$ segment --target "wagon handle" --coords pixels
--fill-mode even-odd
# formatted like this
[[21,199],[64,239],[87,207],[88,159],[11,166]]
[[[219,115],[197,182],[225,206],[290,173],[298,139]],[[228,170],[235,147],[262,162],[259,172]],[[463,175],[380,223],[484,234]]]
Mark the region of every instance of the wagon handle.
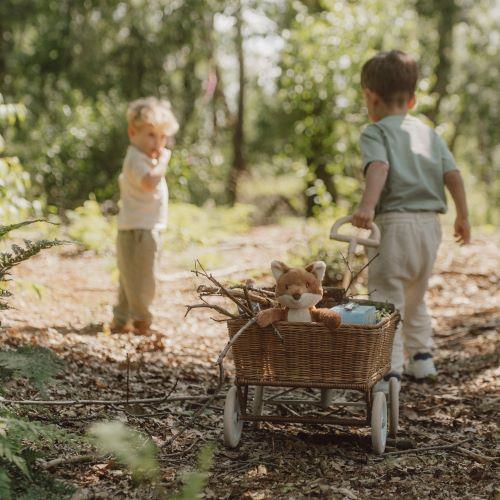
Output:
[[[348,235],[339,233],[338,231],[341,226],[352,221],[352,216],[346,216],[337,220],[333,225],[330,232],[330,239],[332,239],[349,243],[347,258],[348,262],[351,255],[354,254],[356,247],[358,244],[369,247],[378,247],[380,243],[380,230],[376,224],[372,221],[372,231],[369,238],[361,238],[354,235]],[[345,290],[351,280],[351,272],[347,270],[343,278],[342,285]]]

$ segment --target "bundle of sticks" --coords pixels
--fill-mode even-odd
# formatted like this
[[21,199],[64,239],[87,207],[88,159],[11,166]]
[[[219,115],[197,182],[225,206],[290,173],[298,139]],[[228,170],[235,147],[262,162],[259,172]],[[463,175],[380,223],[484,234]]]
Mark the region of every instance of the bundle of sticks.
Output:
[[[203,268],[199,261],[196,261],[195,268],[192,272],[198,277],[203,277],[209,281],[211,285],[203,285],[198,286],[197,291],[201,303],[186,306],[187,310],[186,315],[193,309],[202,308],[210,308],[227,317],[219,321],[224,321],[228,318],[234,319],[243,318],[253,318],[261,309],[279,306],[275,296],[275,292],[264,288],[255,287],[253,281],[249,280],[244,284],[225,286]],[[206,297],[223,297],[228,299],[237,306],[237,310],[232,312],[217,304],[210,303]]]

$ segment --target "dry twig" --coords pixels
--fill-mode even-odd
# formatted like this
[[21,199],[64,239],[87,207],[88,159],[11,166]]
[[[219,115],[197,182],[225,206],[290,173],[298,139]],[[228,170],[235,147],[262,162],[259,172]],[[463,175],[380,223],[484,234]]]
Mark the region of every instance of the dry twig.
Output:
[[205,303],[205,302],[202,304],[187,305],[186,308],[187,310],[184,317],[185,317],[190,313],[192,309],[201,308],[210,308],[215,310],[216,311],[233,319],[238,319],[238,316],[231,313],[225,309],[217,305]]
[[[206,278],[213,283],[220,289],[220,293],[222,294],[231,300],[250,317],[253,317],[253,312],[244,302],[239,300],[230,292],[219,282],[210,274],[205,270],[201,263],[200,263],[198,259],[195,263],[195,271],[191,271],[197,276],[201,275]],[[201,271],[197,269],[199,265]]]
[[79,463],[86,462],[92,462],[96,461],[101,458],[96,455],[87,454],[85,455],[80,455],[69,457],[60,457],[49,461],[39,462],[39,464],[42,469],[49,470],[54,468],[60,465],[66,465]]
[[[381,255],[378,253],[376,253],[356,274],[352,274],[351,278],[345,291],[346,295],[348,293],[347,292],[360,274],[365,269],[378,257]],[[346,260],[344,259],[350,271],[352,272]]]
[[384,453],[383,457],[400,455],[413,453],[417,453],[436,450],[450,450],[456,448],[461,445],[465,443],[470,441],[472,439],[461,440],[456,442],[443,445],[430,446],[418,448],[404,450],[400,450],[392,452]]
[[[256,291],[252,291],[248,293],[249,298],[254,302],[256,302],[263,306],[268,307],[273,307],[277,305],[277,303],[273,297],[266,295],[262,296]],[[205,285],[198,285],[197,292],[202,296],[211,296],[216,295],[225,296],[218,287],[212,287]],[[238,298],[245,299],[245,291],[238,289],[244,286],[238,286],[238,288],[230,287],[232,295]],[[251,290],[250,288],[247,290]]]

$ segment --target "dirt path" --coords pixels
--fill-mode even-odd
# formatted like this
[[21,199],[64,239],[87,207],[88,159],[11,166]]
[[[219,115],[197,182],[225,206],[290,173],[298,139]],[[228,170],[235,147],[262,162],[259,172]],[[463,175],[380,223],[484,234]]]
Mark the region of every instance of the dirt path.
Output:
[[[9,345],[33,343],[49,347],[65,359],[66,367],[59,384],[48,392],[51,398],[125,398],[126,355],[131,357],[130,397],[153,397],[166,393],[178,377],[177,394],[202,394],[216,383],[217,373],[211,364],[226,341],[225,325],[211,320],[209,312],[195,311],[184,319],[184,305],[195,302],[195,281],[181,270],[168,267],[168,252],[164,255],[160,286],[155,305],[158,329],[165,335],[150,338],[106,334],[101,324],[109,319],[115,292],[112,276],[113,256],[68,256],[55,252],[49,252],[18,267],[14,308],[4,314],[2,336]],[[229,452],[221,444],[222,401],[215,402],[170,450],[161,451],[163,479],[168,490],[179,488],[184,473],[193,467],[198,449],[206,441],[216,441],[217,447],[205,498],[385,498],[389,497],[490,498],[494,496],[495,463],[444,450],[378,458],[371,454],[368,431],[340,428],[263,425],[259,430],[246,426],[240,447]],[[436,360],[441,374],[435,384],[404,381],[402,393],[401,440],[416,447],[469,439],[462,447],[485,456],[497,456],[494,419],[498,412],[498,332],[500,325],[499,258],[500,235],[478,237],[472,246],[460,249],[447,239],[442,246],[429,296],[436,334]],[[234,271],[223,280],[242,280],[252,269],[265,271],[272,258],[280,257],[300,243],[303,236],[290,229],[260,226],[247,235],[226,240],[218,247],[224,267]],[[197,408],[192,403],[172,403],[160,407],[170,413],[157,418],[139,419],[115,410],[105,411],[96,407],[26,410],[28,415],[54,419],[67,428],[83,433],[90,419],[118,418],[148,433],[160,447]],[[147,490],[133,488],[129,475],[105,462],[60,467],[56,474],[79,486],[79,498],[148,498]],[[39,397],[20,382],[12,382],[7,389],[7,397]],[[37,283],[42,298],[35,293],[31,283]],[[54,457],[69,453],[63,449],[54,451]],[[164,456],[179,450],[179,455]]]

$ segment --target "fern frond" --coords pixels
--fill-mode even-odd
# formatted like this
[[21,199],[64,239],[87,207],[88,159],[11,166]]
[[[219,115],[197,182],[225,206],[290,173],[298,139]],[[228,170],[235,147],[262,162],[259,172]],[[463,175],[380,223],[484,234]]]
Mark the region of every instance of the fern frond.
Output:
[[14,244],[11,248],[12,252],[4,252],[0,253],[0,279],[13,267],[37,254],[42,250],[68,243],[60,240],[39,240],[34,242],[29,240],[24,240],[25,246],[24,248]]
[[45,348],[34,346],[24,346],[14,350],[8,350],[0,351],[0,376],[16,378],[24,377],[29,379],[37,389],[41,390],[46,383],[61,370],[61,362],[51,350]]
[[67,432],[52,425],[35,422],[31,422],[17,417],[13,414],[1,408],[0,410],[0,499],[11,498],[12,493],[9,472],[14,469],[19,470],[26,478],[31,478],[31,474],[29,464],[33,462],[33,457],[40,448],[48,445],[52,445],[60,440],[71,441],[71,437]]
[[51,223],[51,222],[44,219],[34,219],[36,220],[31,220],[25,221],[18,223],[5,226],[1,225],[0,226],[0,238],[1,238],[7,234],[12,231],[20,228],[24,226],[30,225],[37,222],[44,222]]
[[0,466],[0,498],[7,500],[9,500],[12,498],[11,491],[11,480],[7,472],[4,468]]

